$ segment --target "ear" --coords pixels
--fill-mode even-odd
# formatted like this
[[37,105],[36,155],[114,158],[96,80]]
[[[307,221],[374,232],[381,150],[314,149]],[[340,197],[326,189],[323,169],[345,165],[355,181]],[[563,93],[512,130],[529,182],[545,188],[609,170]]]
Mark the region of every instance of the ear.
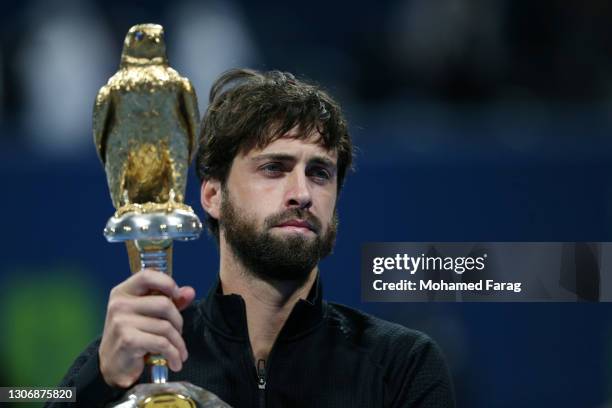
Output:
[[219,181],[214,179],[204,180],[201,186],[201,204],[205,211],[213,218],[218,220],[220,215],[221,197],[221,185]]

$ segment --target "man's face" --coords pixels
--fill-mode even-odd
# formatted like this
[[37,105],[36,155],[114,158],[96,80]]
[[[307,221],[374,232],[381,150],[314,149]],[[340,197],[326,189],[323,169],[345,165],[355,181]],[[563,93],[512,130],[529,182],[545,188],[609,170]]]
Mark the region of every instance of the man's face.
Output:
[[291,139],[294,130],[260,150],[255,149],[235,157],[227,180],[222,190],[219,224],[222,237],[247,269],[262,279],[301,281],[306,279],[319,260],[330,253],[335,239],[337,223],[335,208],[337,195],[337,156],[315,143],[318,133],[305,140]]

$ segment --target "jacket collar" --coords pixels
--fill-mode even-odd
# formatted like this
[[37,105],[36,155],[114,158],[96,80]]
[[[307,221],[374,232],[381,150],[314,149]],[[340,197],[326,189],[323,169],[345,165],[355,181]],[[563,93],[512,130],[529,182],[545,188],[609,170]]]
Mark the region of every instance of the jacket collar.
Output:
[[[211,287],[202,305],[204,314],[209,324],[215,329],[230,337],[240,340],[248,340],[248,334],[245,303],[242,297],[236,294],[223,295],[219,276]],[[294,306],[278,336],[278,340],[290,340],[305,334],[313,329],[323,320],[324,308],[322,297],[322,286],[318,275],[306,299],[299,299]]]

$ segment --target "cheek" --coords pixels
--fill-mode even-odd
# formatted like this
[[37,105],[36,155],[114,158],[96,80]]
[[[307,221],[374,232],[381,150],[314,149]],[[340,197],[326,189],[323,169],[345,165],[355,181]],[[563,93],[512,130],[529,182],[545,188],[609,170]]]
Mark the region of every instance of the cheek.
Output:
[[247,216],[251,219],[261,223],[267,216],[278,211],[279,203],[282,203],[282,198],[275,187],[271,185],[267,185],[263,183],[252,183],[242,187],[233,194],[234,204],[238,208]]
[[282,180],[274,179],[259,179],[255,178],[241,187],[241,192],[245,205],[253,211],[256,211],[261,214],[268,214],[278,211],[283,208],[285,197],[285,187]]
[[319,211],[321,215],[322,219],[331,220],[333,216],[335,209],[336,199],[337,195],[336,195],[335,191],[331,192],[327,190],[321,192],[319,196]]
[[252,182],[243,189],[244,201],[248,207],[268,209],[275,209],[282,205],[283,199],[283,190],[279,183],[263,182]]
[[271,194],[282,188],[280,180],[267,178],[259,176],[255,171],[244,171],[243,176],[235,185],[237,188],[237,192],[249,197],[260,197],[266,194]]

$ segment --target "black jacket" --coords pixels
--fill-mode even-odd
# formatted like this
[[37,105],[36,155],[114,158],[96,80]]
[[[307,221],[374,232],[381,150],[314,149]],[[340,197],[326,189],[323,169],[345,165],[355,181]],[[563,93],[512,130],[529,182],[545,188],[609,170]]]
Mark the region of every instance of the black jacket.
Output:
[[[265,364],[265,370],[258,375],[249,342],[244,301],[239,295],[221,295],[219,283],[212,287],[205,300],[196,302],[183,312],[184,320],[183,334],[190,356],[179,373],[170,372],[170,381],[188,381],[211,391],[233,407],[324,407],[335,408],[382,407],[454,407],[453,391],[448,369],[436,344],[424,334],[371,316],[345,306],[324,302],[321,297],[321,286],[318,279],[306,300],[299,300],[281,331]],[[69,370],[60,386],[76,386],[77,405],[81,407],[100,406],[121,396],[124,391],[107,386],[98,370],[98,339],[80,355]],[[50,403],[47,407],[76,406],[71,404]]]

